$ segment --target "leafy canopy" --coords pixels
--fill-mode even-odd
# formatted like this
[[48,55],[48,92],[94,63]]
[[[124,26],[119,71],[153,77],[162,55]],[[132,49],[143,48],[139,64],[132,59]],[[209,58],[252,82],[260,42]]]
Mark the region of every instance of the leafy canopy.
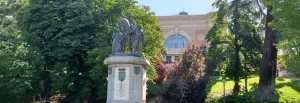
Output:
[[275,0],[270,0],[269,3],[273,7],[272,14],[273,15],[275,20],[272,21],[271,25],[272,27],[280,32],[278,36],[278,40],[280,41],[277,46],[280,51],[279,54],[279,60],[282,65],[289,71],[296,75],[298,77],[300,77],[300,69],[298,68],[300,63],[300,55],[299,57],[300,49],[300,29],[299,31],[300,26],[299,21],[300,23],[300,12],[299,8],[300,0],[279,0],[281,1]]

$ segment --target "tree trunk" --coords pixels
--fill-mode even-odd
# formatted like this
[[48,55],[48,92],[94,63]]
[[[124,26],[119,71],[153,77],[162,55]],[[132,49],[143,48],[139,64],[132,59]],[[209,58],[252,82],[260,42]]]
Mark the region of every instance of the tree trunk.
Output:
[[36,99],[35,98],[35,94],[33,97],[33,102],[35,103]]
[[234,53],[235,57],[234,64],[234,77],[233,77],[235,84],[234,82],[233,95],[238,95],[240,91],[240,87],[239,83],[241,75],[241,70],[240,55],[239,55],[241,48],[240,50],[240,46],[238,42],[240,37],[241,33],[239,30],[241,29],[241,25],[238,20],[238,19],[242,17],[241,16],[238,11],[239,10],[239,6],[237,6],[241,3],[240,2],[239,0],[236,0],[232,1],[232,6],[233,4],[235,8],[233,12],[234,12],[233,15],[233,33],[235,37],[234,40],[234,47],[235,45],[234,50],[235,50]]
[[240,74],[241,71],[240,64],[241,66],[240,61],[239,51],[240,51],[238,44],[238,39],[237,39],[238,37],[236,36],[236,38],[235,42],[236,40],[235,45],[236,43],[235,54],[236,58],[235,59],[235,65],[234,63],[235,67],[234,65],[235,70],[234,73],[235,71],[234,79],[233,77],[235,84],[234,82],[233,95],[238,95],[240,90],[240,86],[239,84],[240,78],[241,74],[240,76],[241,72]]
[[[239,35],[240,34],[235,34],[235,38],[234,42],[235,48],[235,58],[234,63],[235,61],[234,66],[234,70],[235,68],[234,73],[235,73],[234,78],[233,77],[235,83],[234,86],[233,91],[233,95],[238,95],[240,90],[240,86],[239,83],[241,75],[240,76],[241,72],[241,67],[240,58],[239,51],[240,53],[240,48],[238,42]],[[239,26],[237,26],[237,23],[234,28],[235,28],[235,31],[237,31],[238,30]],[[236,32],[237,33],[239,32]]]
[[248,77],[247,79],[247,75],[245,75],[245,91],[248,92],[248,90],[247,83],[248,85],[247,81]]
[[267,12],[266,25],[265,23],[266,28],[265,35],[264,45],[262,53],[263,54],[261,62],[260,73],[260,77],[259,84],[256,95],[256,99],[260,100],[261,101],[269,100],[275,93],[275,85],[276,67],[277,62],[276,60],[277,54],[277,50],[274,44],[275,44],[276,38],[276,31],[270,28],[268,23],[269,23],[274,19],[272,15],[269,13],[272,11],[272,7],[268,7]]

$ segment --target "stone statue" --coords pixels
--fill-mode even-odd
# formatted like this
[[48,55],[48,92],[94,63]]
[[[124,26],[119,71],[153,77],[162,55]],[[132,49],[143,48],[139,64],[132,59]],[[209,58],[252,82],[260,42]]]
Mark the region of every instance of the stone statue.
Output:
[[132,14],[130,12],[128,16],[127,17],[127,21],[128,19],[131,29],[134,30],[135,29],[135,25],[134,21],[132,17]]
[[[129,55],[142,56],[141,52],[142,48],[142,46],[145,40],[143,31],[141,25],[137,25],[137,28],[136,26],[133,19],[131,14],[130,13],[127,17],[123,16],[123,18],[119,19],[118,22],[118,27],[116,31],[114,33],[112,39],[112,55]],[[126,50],[127,52],[128,53],[124,53]],[[127,46],[127,50],[126,49]]]
[[118,22],[119,28],[120,30],[123,35],[123,41],[124,47],[123,45],[123,50],[125,50],[126,44],[128,48],[128,52],[132,52],[132,41],[134,40],[132,40],[134,33],[134,32],[130,26],[129,21],[128,22],[127,18],[121,18],[121,20],[120,18]]
[[142,29],[141,25],[138,25],[136,29],[135,30],[135,36],[134,41],[135,39],[134,44],[134,48],[136,52],[141,52],[143,44],[145,40],[144,34]]
[[141,51],[144,40],[144,35],[142,29],[143,28],[139,25],[136,27],[130,13],[130,15],[122,18],[118,20],[118,25],[117,30],[113,33],[112,40],[112,53],[109,57],[105,59],[103,63],[108,66],[107,85],[107,96],[106,103],[146,103],[146,95],[147,83],[146,85],[147,80],[146,75],[147,68],[151,67],[149,62],[140,51]]
[[112,39],[112,53],[116,53],[123,52],[122,49],[123,45],[122,44],[123,39],[122,41],[123,38],[122,35],[117,28],[116,30],[113,34]]

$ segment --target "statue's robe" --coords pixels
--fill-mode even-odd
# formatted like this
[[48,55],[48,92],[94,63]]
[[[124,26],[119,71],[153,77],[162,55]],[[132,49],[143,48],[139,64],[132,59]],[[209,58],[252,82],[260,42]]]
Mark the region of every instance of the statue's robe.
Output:
[[134,38],[135,36],[134,41],[135,39],[134,44],[134,48],[136,52],[141,52],[142,47],[145,40],[143,31],[140,25],[137,29],[136,27],[135,34]]
[[127,44],[128,47],[128,52],[132,52],[133,46],[132,48],[133,42],[133,38],[134,32],[130,26],[129,21],[128,22],[127,18],[121,18],[120,20],[119,18],[118,25],[119,23],[119,28],[123,35],[123,42],[124,44],[123,49],[126,50],[124,49]]
[[115,53],[122,52],[122,43],[123,39],[122,41],[123,38],[121,33],[117,31],[117,33],[116,31],[113,35],[112,48],[112,53]]

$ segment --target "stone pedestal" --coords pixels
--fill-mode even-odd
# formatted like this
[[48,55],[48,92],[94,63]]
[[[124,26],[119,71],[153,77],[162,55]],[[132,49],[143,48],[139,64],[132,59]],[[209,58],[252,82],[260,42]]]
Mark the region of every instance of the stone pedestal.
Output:
[[104,62],[104,64],[108,65],[108,78],[107,99],[107,103],[146,103],[146,73],[146,69],[149,65],[150,66],[148,61],[143,57],[131,56],[111,56],[107,58],[106,58]]

